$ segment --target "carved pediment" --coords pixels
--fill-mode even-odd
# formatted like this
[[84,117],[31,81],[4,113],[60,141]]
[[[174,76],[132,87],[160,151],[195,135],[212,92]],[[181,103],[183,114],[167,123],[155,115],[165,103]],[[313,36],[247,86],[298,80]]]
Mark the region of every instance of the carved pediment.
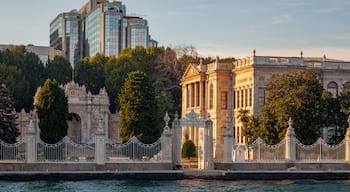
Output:
[[187,68],[184,73],[183,78],[194,76],[199,74],[199,72],[197,68],[192,64],[190,64]]

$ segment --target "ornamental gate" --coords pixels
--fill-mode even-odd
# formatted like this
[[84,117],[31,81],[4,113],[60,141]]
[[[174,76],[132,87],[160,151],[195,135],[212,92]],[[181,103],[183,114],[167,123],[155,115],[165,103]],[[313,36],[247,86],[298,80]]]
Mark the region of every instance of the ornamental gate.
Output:
[[199,114],[195,113],[193,109],[190,113],[186,114],[186,118],[178,119],[177,115],[173,123],[173,132],[174,138],[173,136],[174,155],[173,153],[175,166],[182,165],[181,160],[181,155],[182,143],[184,142],[183,135],[183,129],[187,130],[190,128],[194,128],[198,129],[197,146],[198,165],[198,169],[205,169],[209,170],[214,169],[213,158],[213,122],[209,119],[207,120],[199,118]]

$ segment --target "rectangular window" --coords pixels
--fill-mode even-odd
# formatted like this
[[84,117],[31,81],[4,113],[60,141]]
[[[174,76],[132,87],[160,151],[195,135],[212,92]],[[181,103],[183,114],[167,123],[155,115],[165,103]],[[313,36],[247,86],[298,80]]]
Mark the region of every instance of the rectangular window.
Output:
[[233,99],[234,97],[233,105],[234,105],[233,107],[235,110],[236,106],[236,93],[237,92],[233,91]]
[[221,92],[221,109],[227,109],[228,94],[227,92]]
[[244,102],[244,107],[247,107],[248,105],[248,89],[245,89],[244,92],[244,97],[245,95]]
[[259,87],[258,90],[258,102],[260,106],[264,105],[265,103],[265,91],[263,87]]
[[244,91],[242,90],[240,92],[241,94],[241,98],[240,96],[241,99],[241,103],[240,101],[241,104],[242,109],[244,106],[244,102],[243,104],[244,100]]
[[214,97],[213,99],[214,95],[213,85],[211,83],[209,93],[209,109],[213,109],[214,103]]
[[252,104],[253,96],[252,92],[252,88],[249,88],[249,105],[251,108]]
[[194,84],[191,84],[191,107],[195,107],[195,91]]
[[199,84],[201,83],[196,83],[197,87],[196,85],[196,104],[198,108],[200,105],[200,85]]
[[189,108],[190,106],[190,94],[189,85],[186,85],[186,107]]
[[236,91],[237,99],[237,108],[240,108],[240,92],[238,91]]

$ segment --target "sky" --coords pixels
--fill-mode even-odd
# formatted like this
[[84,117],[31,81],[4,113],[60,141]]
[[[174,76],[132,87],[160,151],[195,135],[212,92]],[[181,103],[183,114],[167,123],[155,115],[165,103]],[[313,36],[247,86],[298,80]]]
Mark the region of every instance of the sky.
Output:
[[[126,7],[127,14],[140,16],[147,19],[152,38],[158,41],[160,46],[171,47],[173,48],[180,45],[191,45],[195,47],[201,57],[213,56],[243,58],[252,55],[255,48],[256,55],[275,56],[299,56],[302,50],[305,57],[324,57],[350,61],[350,0],[210,0],[123,0]],[[0,44],[29,44],[49,46],[49,24],[60,12],[68,12],[73,9],[79,9],[89,0],[18,0],[12,1],[0,0]]]

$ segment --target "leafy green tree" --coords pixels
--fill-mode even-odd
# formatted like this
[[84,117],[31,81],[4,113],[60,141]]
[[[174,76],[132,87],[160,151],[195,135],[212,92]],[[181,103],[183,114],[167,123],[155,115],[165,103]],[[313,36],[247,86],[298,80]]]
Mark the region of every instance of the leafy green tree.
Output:
[[331,93],[327,91],[323,91],[320,108],[322,110],[321,117],[322,121],[321,122],[322,127],[327,127],[325,128],[331,127],[335,129],[335,135],[333,135],[330,139],[330,143],[332,144],[336,144],[342,141],[344,138],[345,131],[347,122],[346,121],[347,119],[346,114],[342,109],[340,100],[339,96],[334,97]]
[[[41,85],[46,77],[45,71],[44,70],[44,66],[37,55],[31,52],[26,52],[25,46],[16,46],[6,50],[2,51],[1,55],[0,62],[8,66],[15,67],[21,72],[23,77],[19,79],[25,79],[29,86],[28,90],[16,89],[13,90],[16,101],[15,100],[16,110],[24,108],[27,112],[33,108],[33,97],[35,93],[37,88]],[[12,86],[10,81],[9,89],[14,87],[18,88],[22,87],[26,87],[21,80],[17,83],[21,85]],[[21,102],[19,102],[18,95],[22,95]],[[17,77],[17,71],[16,74]]]
[[348,82],[344,83],[342,87],[342,91],[339,97],[340,102],[342,110],[342,111],[348,115],[350,114],[350,81],[346,81]]
[[16,124],[16,117],[17,119],[16,113],[14,110],[14,101],[11,93],[7,88],[4,80],[1,75],[0,78],[0,139],[5,142],[8,143],[15,143],[16,141],[16,137],[20,135],[19,131]]
[[188,159],[192,157],[196,157],[196,149],[195,145],[192,140],[188,140],[184,142],[182,149],[182,157],[184,158],[188,158]]
[[37,109],[38,116],[40,120],[39,124],[40,132],[40,136],[43,141],[49,143],[56,143],[66,136],[68,127],[67,121],[68,117],[68,102],[64,92],[59,86],[58,82],[53,79],[47,79],[44,84],[41,88],[38,97],[38,102],[36,107]]
[[304,144],[311,144],[316,141],[319,136],[319,128],[322,123],[321,115],[323,110],[320,107],[321,99],[323,88],[318,79],[316,73],[310,70],[307,70],[298,72],[291,71],[282,75],[274,75],[269,83],[265,87],[269,94],[266,103],[263,107],[261,116],[260,133],[261,138],[270,144],[276,144],[284,138],[286,129],[288,126],[288,119],[292,118],[294,122],[294,126],[297,138]]
[[84,84],[89,92],[90,90],[92,94],[96,94],[99,93],[99,90],[104,87],[105,83],[104,67],[108,59],[108,58],[103,55],[99,54],[96,54],[95,56],[89,59],[85,58],[78,62],[74,70],[75,76],[75,80],[80,84]]
[[61,56],[55,56],[53,60],[51,61],[49,60],[47,64],[45,69],[47,74],[48,78],[56,79],[59,84],[63,85],[70,81],[72,78],[72,67],[68,60]]
[[132,136],[136,136],[140,141],[147,143],[151,143],[157,140],[161,133],[161,129],[157,120],[158,111],[157,110],[157,104],[155,98],[155,91],[150,80],[147,75],[143,72],[139,71],[129,72],[121,91],[119,96],[120,112],[120,118],[121,136],[124,142],[125,141],[129,140]]
[[111,104],[110,108],[111,112],[114,112],[120,108],[117,96],[121,93],[120,92],[128,73],[137,70],[137,67],[128,59],[123,57],[119,57],[118,59],[111,57],[108,61],[104,68],[105,74],[105,85],[110,98],[110,102]]
[[15,66],[11,66],[4,64],[0,64],[0,73],[7,83],[7,88],[13,93],[13,97],[15,102],[14,105],[17,112],[19,112],[25,105],[25,101],[28,101],[32,98],[28,98],[30,97],[29,83],[25,78],[24,74],[22,74],[22,71]]

